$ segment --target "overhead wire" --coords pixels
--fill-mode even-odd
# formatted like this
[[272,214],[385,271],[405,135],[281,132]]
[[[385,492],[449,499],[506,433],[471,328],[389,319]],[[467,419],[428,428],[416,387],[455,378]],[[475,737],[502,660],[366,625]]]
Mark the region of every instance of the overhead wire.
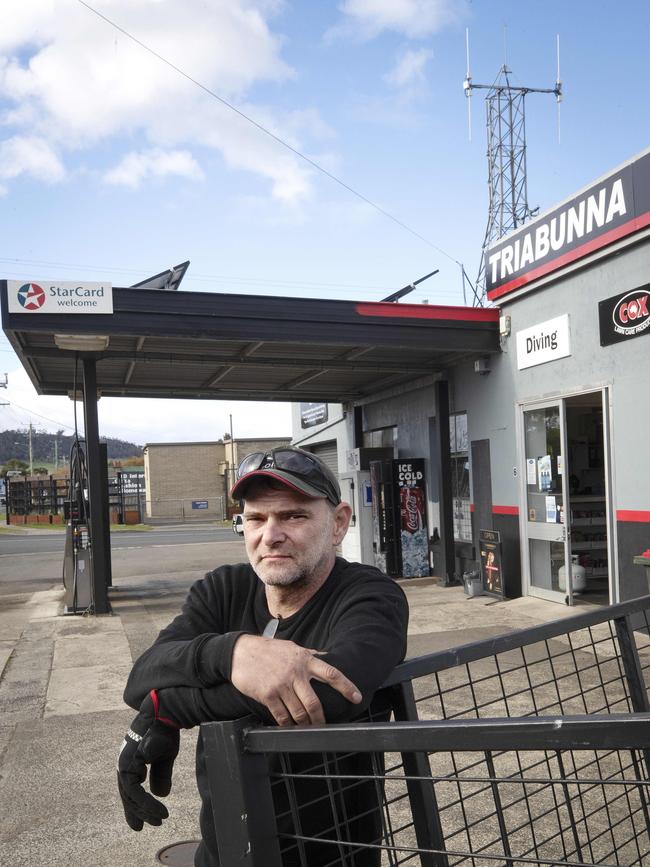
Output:
[[[44,420],[58,425],[62,428],[65,428],[69,430],[76,430],[73,426],[62,422],[59,420],[55,420],[27,408],[20,406],[11,399],[10,405],[27,413],[38,417]],[[76,402],[72,401],[75,403],[75,413],[76,411]]]
[[191,75],[88,3],[84,0],[77,1],[92,13],[187,80],[276,142],[348,192],[439,253],[462,268],[462,263],[441,247],[430,240],[325,168],[312,158],[293,146],[242,110]]
[[[301,296],[311,293],[321,293],[325,289],[348,298],[356,292],[359,300],[370,300],[369,295],[374,294],[382,297],[395,290],[395,286],[381,286],[366,284],[290,279],[273,279],[248,276],[232,276],[221,274],[192,274],[187,279],[188,289],[196,288],[191,285],[195,283],[226,284],[223,288],[234,287],[243,294],[257,293],[264,289],[273,289],[282,294],[288,294],[299,291]],[[80,269],[85,269],[89,272],[98,271],[104,276],[112,272],[127,275],[140,279],[147,275],[141,270],[108,267],[86,263],[66,263],[41,260],[7,259],[0,258],[0,263],[4,262],[33,269],[34,265],[61,268],[73,268],[78,273]],[[456,289],[442,287],[434,289],[436,297],[458,298],[460,292]],[[418,291],[428,298],[432,290],[424,287]]]

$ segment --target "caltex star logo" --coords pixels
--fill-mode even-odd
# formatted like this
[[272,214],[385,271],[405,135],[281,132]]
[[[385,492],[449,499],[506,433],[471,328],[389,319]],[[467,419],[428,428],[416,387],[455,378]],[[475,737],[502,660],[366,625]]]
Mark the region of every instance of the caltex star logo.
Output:
[[27,283],[20,287],[17,294],[19,302],[24,309],[30,311],[34,311],[39,309],[43,306],[46,297],[44,289],[37,284],[31,283]]

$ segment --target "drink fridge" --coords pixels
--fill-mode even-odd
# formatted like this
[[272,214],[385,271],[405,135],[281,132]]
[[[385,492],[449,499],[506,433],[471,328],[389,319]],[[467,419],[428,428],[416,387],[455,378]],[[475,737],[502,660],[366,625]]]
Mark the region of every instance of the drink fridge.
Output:
[[424,458],[412,458],[387,461],[370,462],[372,493],[373,532],[373,547],[376,565],[392,577],[417,577],[430,575],[426,505],[426,494]]

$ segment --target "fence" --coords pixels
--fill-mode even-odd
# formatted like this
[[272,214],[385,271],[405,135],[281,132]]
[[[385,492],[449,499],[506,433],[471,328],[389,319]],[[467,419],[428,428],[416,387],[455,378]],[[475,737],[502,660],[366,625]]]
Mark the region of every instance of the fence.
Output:
[[164,498],[158,497],[147,500],[147,517],[151,519],[174,520],[183,522],[195,520],[214,520],[223,521],[227,519],[227,515],[225,498],[220,495],[216,496],[176,498]]
[[[6,515],[7,523],[62,523],[65,519],[66,506],[70,498],[70,479],[50,476],[20,477],[8,477],[6,481]],[[112,523],[137,523],[142,521],[144,516],[145,486],[144,473],[119,473],[115,477],[108,478],[108,499],[110,516]]]
[[[202,726],[216,827],[224,864],[244,864],[250,867],[420,864],[426,867],[513,865],[640,865],[650,862],[650,705],[648,698],[650,596],[622,604],[406,662],[397,668],[374,702],[368,720],[348,725],[293,729],[257,728],[245,721]],[[389,708],[395,720],[385,722]]]

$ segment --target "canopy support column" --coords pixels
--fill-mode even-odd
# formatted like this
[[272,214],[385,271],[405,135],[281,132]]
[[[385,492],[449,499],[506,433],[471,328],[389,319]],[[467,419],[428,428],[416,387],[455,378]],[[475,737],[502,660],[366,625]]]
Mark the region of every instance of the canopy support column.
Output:
[[447,380],[439,380],[434,384],[435,398],[435,441],[433,450],[435,457],[435,473],[438,483],[438,493],[441,555],[440,569],[447,585],[455,583],[455,553],[453,523],[453,502],[451,484],[450,436],[449,415],[449,386]]
[[102,480],[105,475],[102,471],[98,424],[96,362],[94,358],[84,357],[83,362],[83,389],[84,421],[89,494],[90,528],[91,542],[94,610],[95,614],[105,614],[110,612],[107,590],[108,578],[111,572],[110,565],[110,548],[106,546],[107,529],[104,525],[107,520],[104,507],[106,492],[103,488]]

